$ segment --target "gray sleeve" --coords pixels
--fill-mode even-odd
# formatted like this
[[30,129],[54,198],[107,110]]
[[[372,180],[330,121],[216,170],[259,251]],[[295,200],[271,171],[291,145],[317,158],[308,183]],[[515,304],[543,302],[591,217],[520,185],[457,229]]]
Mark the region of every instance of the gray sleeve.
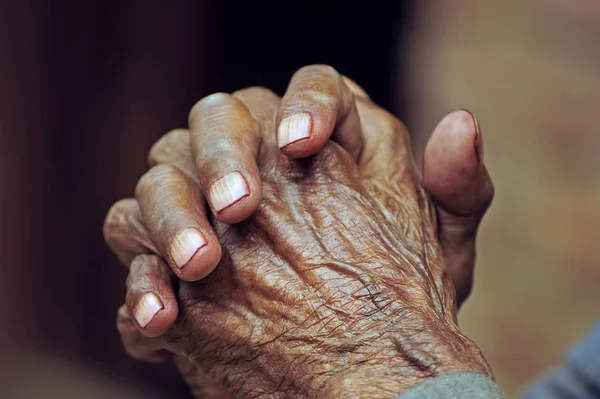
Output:
[[443,399],[462,399],[466,398],[473,399],[505,399],[504,395],[497,384],[491,379],[479,373],[471,372],[456,372],[427,380],[413,387],[399,395],[396,399],[415,399],[420,398]]
[[577,347],[570,352],[565,365],[535,384],[524,397],[526,399],[557,399],[562,398],[585,399],[600,399],[600,322],[591,331],[587,338]]

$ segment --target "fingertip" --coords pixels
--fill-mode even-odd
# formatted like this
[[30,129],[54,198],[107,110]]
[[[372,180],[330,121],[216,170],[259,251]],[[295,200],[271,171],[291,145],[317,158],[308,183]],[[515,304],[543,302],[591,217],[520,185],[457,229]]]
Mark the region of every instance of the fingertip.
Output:
[[222,249],[218,241],[200,249],[184,267],[176,271],[176,275],[183,280],[193,282],[204,278],[210,274],[217,266],[221,259]]
[[480,138],[479,125],[474,116],[469,112],[465,110],[460,110],[451,113],[444,117],[437,126],[427,144],[424,157],[429,158],[433,161],[439,160],[439,162],[430,162],[429,166],[436,168],[443,166],[453,166],[452,171],[461,170],[464,172],[471,172],[477,169],[479,165],[479,158],[477,148]]
[[208,245],[208,242],[204,234],[197,227],[187,227],[178,233],[171,242],[170,251],[171,258],[178,269],[181,269],[186,266],[195,255]]
[[[159,335],[165,332],[166,328],[162,331],[148,332],[148,329],[141,328],[134,319],[128,309],[128,305],[125,304],[120,307],[117,313],[117,328],[126,351],[130,355],[134,358],[140,360],[153,363],[162,363],[172,359],[172,353],[164,349],[154,348],[145,345],[145,341]],[[172,321],[169,326],[173,323]]]
[[191,132],[191,142],[201,188],[214,217],[218,220],[227,223],[238,223],[250,216],[258,208],[261,192],[260,174],[257,164],[257,158],[262,138],[262,128],[260,123],[251,113],[245,102],[252,102],[250,98],[262,98],[274,96],[272,92],[259,88],[249,88],[231,95],[212,95],[201,101],[196,107],[194,122],[190,124]]
[[313,118],[311,114],[307,112],[295,112],[283,117],[279,123],[277,130],[278,145],[280,149],[300,141],[306,140],[311,138],[313,131]]
[[[175,322],[178,312],[178,306],[173,292],[165,294],[164,290],[155,285],[142,292],[129,291],[126,298],[127,307],[126,311],[134,322],[137,329],[145,336],[150,337],[154,337],[162,334]],[[120,313],[124,312],[120,308]]]
[[283,154],[292,158],[301,158],[314,155],[322,149],[330,137],[357,158],[362,148],[362,133],[360,119],[355,105],[353,92],[346,84],[343,78],[334,68],[324,65],[313,65],[302,68],[295,73],[280,104],[277,116],[277,140],[278,146]]
[[241,222],[253,214],[259,206],[262,193],[261,181],[259,175],[258,168],[255,166],[251,168],[247,167],[243,170],[230,172],[219,178],[210,184],[208,189],[207,196],[214,217],[219,221],[230,224]]
[[479,168],[479,159],[476,152],[477,128],[473,118],[469,112],[460,110],[453,112],[444,117],[435,129],[426,146],[424,162],[424,171],[426,184],[431,185],[434,190],[447,190],[457,185],[463,186],[472,180],[473,175]]
[[280,148],[281,153],[290,158],[297,159],[301,158],[305,158],[316,154],[323,148],[326,141],[318,140],[314,139],[305,140],[296,142]]
[[138,323],[142,328],[142,333],[148,337],[152,337],[160,335],[170,327],[176,319],[178,310],[176,301],[171,300],[167,297],[162,299],[156,294],[152,292],[148,292],[142,296],[134,309],[135,313],[139,308],[144,308],[148,310],[150,315],[152,311],[157,311],[148,321],[142,320],[146,323],[143,326],[138,319]]
[[330,110],[323,109],[318,112],[297,112],[287,116],[283,116],[278,126],[277,131],[278,145],[282,154],[290,158],[305,158],[317,154],[325,145],[331,136],[335,126],[336,113]]
[[119,320],[129,319],[135,326],[139,332],[146,336],[153,336],[160,335],[174,323],[178,312],[178,306],[175,295],[173,277],[168,266],[162,259],[155,255],[142,254],[137,256],[130,264],[130,273],[127,279],[126,308],[119,308]]
[[487,208],[493,194],[493,185],[482,160],[483,148],[480,126],[476,118],[471,112],[464,110],[459,110],[446,115],[435,129],[426,146],[424,161],[424,182],[427,189],[435,199],[452,213],[461,214],[470,214],[483,208]]
[[189,245],[192,249],[182,249],[191,255],[183,262],[178,263],[173,256],[172,270],[175,275],[182,280],[191,282],[200,280],[208,275],[213,271],[220,261],[222,252],[221,246],[214,232],[205,232],[208,234],[202,234],[195,228],[185,228],[178,236],[184,236],[194,231],[206,238],[204,242],[190,240],[183,237],[182,242],[175,239],[171,246],[173,253],[178,249],[174,249],[184,245]]
[[215,213],[215,218],[224,223],[231,224],[242,222],[254,213],[260,204],[260,194],[248,194],[226,207]]

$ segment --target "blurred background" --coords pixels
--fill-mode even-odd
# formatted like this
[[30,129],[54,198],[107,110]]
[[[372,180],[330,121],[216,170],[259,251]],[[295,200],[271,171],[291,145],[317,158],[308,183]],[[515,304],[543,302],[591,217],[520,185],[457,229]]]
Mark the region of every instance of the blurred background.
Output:
[[4,266],[0,286],[0,398],[186,398],[190,396],[171,366],[146,365],[129,359],[123,351],[115,327],[116,308],[124,301],[126,270],[109,251],[102,239],[102,220],[112,202],[132,195],[136,181],[146,169],[145,156],[152,143],[172,128],[186,126],[187,113],[195,101],[215,91],[231,91],[252,85],[264,85],[282,94],[292,73],[303,65],[326,62],[357,81],[377,102],[399,115],[410,128],[416,155],[420,155],[429,134],[444,114],[463,107],[476,113],[483,128],[486,162],[496,184],[496,198],[481,229],[475,291],[461,313],[461,328],[480,345],[508,396],[517,398],[533,380],[562,362],[564,351],[579,340],[600,315],[600,265],[596,240],[600,237],[600,184],[598,114],[600,103],[600,4],[595,0],[520,0],[490,1],[462,0],[380,1],[377,7],[356,7],[347,2],[259,2],[203,0],[174,2],[105,0],[47,2],[2,0],[0,4],[0,246]]

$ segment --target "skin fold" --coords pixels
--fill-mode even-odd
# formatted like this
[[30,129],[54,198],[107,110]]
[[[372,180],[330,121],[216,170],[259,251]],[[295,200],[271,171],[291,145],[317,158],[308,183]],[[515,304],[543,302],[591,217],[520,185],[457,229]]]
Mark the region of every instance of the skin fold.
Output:
[[[463,111],[449,119],[451,126],[431,138],[439,141],[426,151],[424,180],[414,166],[406,128],[390,114],[373,104],[356,84],[313,68],[294,78],[283,100],[264,88],[251,88],[229,95],[214,96],[194,107],[190,119],[190,130],[173,131],[154,147],[149,158],[153,168],[139,181],[135,200],[122,201],[108,213],[104,236],[122,261],[131,266],[126,305],[119,310],[117,324],[127,351],[137,358],[158,362],[173,357],[197,397],[392,397],[425,379],[455,371],[475,371],[491,376],[491,371],[475,344],[462,335],[456,323],[457,308],[471,288],[475,230],[493,195],[493,186],[478,154],[481,139],[477,128],[462,130],[456,127],[474,126],[472,115]],[[232,167],[247,179],[251,193],[222,216],[210,204],[205,175],[226,173]],[[193,277],[173,267],[168,251],[179,230],[197,229],[209,242],[192,257]],[[278,146],[277,133],[285,116],[307,111],[312,119],[312,135],[294,148]],[[143,327],[132,316],[143,294],[154,293],[163,308]],[[436,167],[427,157],[444,160],[458,152],[462,167]],[[208,127],[238,135],[242,142],[211,137]],[[439,153],[439,142],[448,147],[448,131],[454,132],[455,148],[449,154]],[[212,147],[221,152],[238,152],[239,157],[210,157]],[[230,109],[229,114],[207,122],[216,109]],[[194,129],[203,130],[202,141],[194,137]]]

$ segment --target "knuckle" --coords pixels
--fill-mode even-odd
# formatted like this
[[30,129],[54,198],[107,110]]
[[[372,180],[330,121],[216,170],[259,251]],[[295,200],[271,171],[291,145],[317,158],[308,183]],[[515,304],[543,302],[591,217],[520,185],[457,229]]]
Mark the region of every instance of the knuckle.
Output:
[[400,134],[403,134],[407,132],[407,130],[403,123],[397,118],[382,108],[378,107],[374,110],[375,116],[381,123],[382,127],[389,131],[393,131]]
[[155,291],[156,287],[156,277],[153,273],[143,270],[136,273],[131,272],[126,279],[127,294],[126,298],[132,297],[133,298],[141,297],[143,293]]
[[204,109],[208,107],[212,107],[230,103],[232,101],[232,97],[229,93],[218,92],[209,95],[203,98],[196,103],[192,108],[189,114],[189,121],[190,125],[197,120],[201,115]]
[[409,136],[408,127],[396,117],[384,109],[372,103],[363,101],[359,101],[357,104],[357,109],[361,120],[365,125],[378,132],[378,135],[393,137],[395,136],[400,138],[403,144],[408,144],[409,140]]
[[181,145],[187,142],[189,147],[189,131],[186,129],[174,129],[162,136],[151,148],[148,154],[148,165],[152,167],[164,162],[169,159],[169,154],[176,152],[179,147],[185,147]]
[[408,144],[409,142],[410,144],[410,138],[409,131],[406,125],[397,118],[393,116],[390,116],[390,122],[394,132],[401,137],[404,142]]
[[132,260],[130,268],[130,276],[140,275],[147,274],[149,270],[154,269],[158,263],[156,255],[148,254],[139,254]]
[[336,69],[329,65],[323,64],[314,64],[310,65],[300,68],[295,74],[302,75],[309,75],[307,76],[316,75],[320,75],[339,78],[341,79],[341,75],[339,73]]
[[331,108],[335,108],[341,103],[339,95],[322,90],[309,89],[301,93],[304,99],[314,103],[317,103],[324,107]]
[[105,218],[103,228],[103,232],[105,240],[109,246],[114,247],[114,245],[120,236],[118,232],[123,224],[125,224],[135,210],[137,204],[135,199],[129,198],[127,199],[122,199],[111,206]]
[[331,94],[337,94],[339,97],[340,90],[344,85],[342,77],[333,67],[326,65],[311,65],[300,68],[292,77],[291,87],[294,87],[293,92],[304,91],[331,92]]
[[269,89],[264,87],[258,86],[251,86],[249,87],[235,91],[233,94],[234,97],[242,98],[251,97],[256,97],[263,98],[271,100],[279,99],[279,96]]
[[232,100],[232,96],[230,94],[222,92],[217,92],[209,95],[200,100],[197,104],[201,106],[210,105],[220,105],[220,104],[229,102]]
[[154,254],[146,253],[137,255],[132,261],[130,267],[130,272],[127,278],[127,284],[128,290],[143,290],[145,291],[154,290],[164,283],[171,284],[171,273],[168,265],[160,260],[158,256]]
[[173,178],[177,173],[176,167],[166,164],[160,164],[153,167],[141,177],[136,186],[135,190],[135,194],[136,198],[139,198],[150,190],[154,189],[156,185],[161,184],[162,186],[166,182]]
[[342,75],[336,71],[333,67],[326,65],[312,65],[300,69],[292,78],[295,82],[292,94],[293,98],[292,102],[295,103],[298,99],[328,109],[339,109],[341,106],[345,113],[353,107],[354,100],[354,96],[351,90],[345,83]]

